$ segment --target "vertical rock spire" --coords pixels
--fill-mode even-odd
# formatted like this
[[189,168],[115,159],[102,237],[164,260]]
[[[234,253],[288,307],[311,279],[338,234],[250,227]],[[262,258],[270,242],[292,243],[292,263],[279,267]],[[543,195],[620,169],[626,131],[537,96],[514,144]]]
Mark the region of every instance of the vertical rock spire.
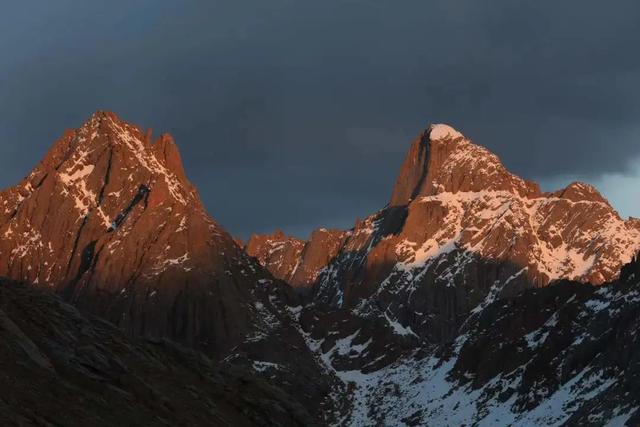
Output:
[[429,145],[429,131],[427,130],[420,135],[411,145],[406,155],[395,184],[391,198],[390,206],[399,206],[406,205],[415,197],[426,177],[428,172],[430,148]]

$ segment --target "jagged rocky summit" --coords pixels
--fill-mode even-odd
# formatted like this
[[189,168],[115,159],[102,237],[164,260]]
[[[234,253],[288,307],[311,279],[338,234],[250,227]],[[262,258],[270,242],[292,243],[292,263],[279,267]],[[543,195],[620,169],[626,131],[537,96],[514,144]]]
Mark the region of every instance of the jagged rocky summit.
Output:
[[[511,295],[526,288],[546,286],[554,280],[569,279],[597,285],[615,279],[621,267],[630,260],[640,246],[640,227],[636,221],[623,219],[592,186],[576,182],[555,193],[543,193],[536,184],[524,180],[507,171],[497,157],[447,125],[432,125],[413,142],[402,165],[389,204],[345,232],[324,232],[326,239],[322,247],[317,247],[316,231],[308,242],[295,241],[295,250],[280,258],[279,253],[292,246],[293,240],[282,235],[252,237],[246,250],[275,275],[285,280],[292,280],[291,271],[312,271],[311,279],[294,285],[312,288],[311,302],[336,308],[354,309],[359,312],[382,311],[391,322],[397,322],[412,335],[437,341],[450,338],[473,310],[502,295]],[[323,255],[307,263],[306,251],[311,248]]]
[[244,252],[233,239],[205,210],[196,190],[186,177],[177,147],[168,134],[153,140],[152,134],[126,122],[109,112],[97,112],[78,129],[69,130],[56,142],[36,168],[19,184],[0,193],[0,276],[27,283],[56,293],[88,315],[96,315],[116,325],[130,337],[165,338],[203,352],[212,358],[259,375],[269,366],[298,370],[295,378],[277,384],[298,401],[314,401],[311,420],[325,419],[331,411],[331,400],[326,398],[333,380],[313,356],[289,313],[290,307],[298,306],[298,298],[284,282],[277,280]]
[[293,287],[299,289],[306,289],[312,286],[317,281],[320,271],[337,255],[349,233],[338,230],[330,230],[323,228],[314,231],[307,242],[297,238],[285,235],[281,230],[269,235],[252,235],[246,246],[247,253],[254,257],[276,277],[284,280]]
[[260,269],[240,250],[232,239],[205,211],[195,189],[186,178],[177,148],[169,135],[163,135],[153,142],[150,133],[122,121],[110,112],[97,112],[80,129],[68,131],[54,145],[34,171],[17,186],[0,193],[0,275],[52,289],[81,307],[87,307],[134,335],[166,336],[199,348],[215,350],[233,346],[261,317],[243,307],[251,305],[251,286],[263,278]]
[[[331,262],[338,247],[342,253],[361,253],[364,247],[371,268],[386,264],[386,270],[374,279],[375,284],[382,282],[390,270],[409,271],[445,254],[461,251],[465,254],[520,267],[522,276],[536,286],[544,286],[557,279],[566,278],[597,284],[614,279],[622,265],[629,261],[640,246],[640,226],[633,220],[624,221],[595,188],[587,184],[576,182],[557,192],[543,194],[537,184],[522,179],[507,171],[498,158],[486,149],[474,144],[460,133],[447,125],[432,125],[413,142],[401,167],[389,204],[346,232],[332,231],[324,253]],[[253,235],[246,250],[277,276],[289,281],[290,271],[308,267],[301,249],[314,243],[315,231],[309,242],[288,238],[281,234],[269,236]],[[277,256],[283,248],[296,247],[281,259]],[[311,269],[318,271],[332,264],[319,265],[316,261]],[[308,281],[306,286],[313,286],[316,281]]]
[[[575,182],[560,191],[545,194],[537,185],[511,174],[494,154],[477,145],[447,125],[432,125],[412,143],[400,170],[389,204],[346,231],[324,231],[328,241],[318,248],[315,231],[308,242],[278,234],[252,237],[245,249],[277,277],[291,281],[297,271],[312,271],[311,280],[296,282],[293,286],[306,288],[306,304],[297,316],[311,348],[319,352],[327,367],[355,389],[347,425],[523,425],[547,425],[548,420],[584,420],[595,413],[594,404],[607,387],[589,393],[589,381],[600,384],[599,378],[608,378],[609,365],[592,374],[582,370],[596,356],[566,342],[579,339],[580,332],[563,323],[566,336],[561,348],[552,347],[543,357],[511,346],[524,355],[515,364],[493,359],[474,365],[467,374],[455,376],[458,363],[476,363],[474,357],[512,340],[508,332],[496,330],[491,342],[484,338],[486,322],[504,302],[514,299],[529,312],[542,309],[545,323],[559,304],[570,303],[571,291],[595,293],[594,285],[607,285],[618,278],[621,269],[640,248],[640,228],[637,220],[623,220],[593,186]],[[570,369],[542,373],[540,364],[557,364],[564,357],[577,357],[581,361]],[[565,399],[551,419],[540,415],[560,397],[553,393],[564,393]],[[523,396],[539,376],[550,386],[528,397]],[[633,409],[632,405],[602,410],[602,420]],[[518,322],[527,324],[517,333],[528,336],[540,316]],[[323,255],[307,265],[306,250],[312,248]],[[567,403],[581,393],[587,394],[588,405]],[[477,402],[470,398],[478,389],[492,398]],[[541,303],[531,289],[538,288],[551,299]],[[488,362],[496,368],[489,374],[480,372]],[[530,341],[545,338],[544,331],[531,335]],[[636,405],[640,396],[636,392],[631,399]],[[507,393],[514,386],[519,396]],[[615,369],[624,374],[624,363]],[[527,368],[537,356],[541,360]],[[579,307],[586,317],[590,311]]]

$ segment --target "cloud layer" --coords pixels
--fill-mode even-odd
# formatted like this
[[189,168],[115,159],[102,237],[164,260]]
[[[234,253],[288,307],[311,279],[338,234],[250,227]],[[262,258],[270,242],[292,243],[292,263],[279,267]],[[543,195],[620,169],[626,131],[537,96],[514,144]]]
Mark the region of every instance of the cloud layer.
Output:
[[219,2],[139,0],[101,3],[61,0],[6,6],[0,19],[3,36],[0,40],[0,185],[9,186],[27,173],[64,128],[77,126],[96,109],[111,109],[130,122],[173,133],[184,155],[188,175],[196,183],[211,213],[232,232],[244,237],[279,227],[302,236],[316,226],[350,226],[357,216],[363,216],[386,204],[398,167],[411,139],[431,122],[447,122],[498,154],[514,173],[551,184],[573,176],[604,185],[603,191],[624,214],[640,213],[640,207],[625,198],[639,183],[634,165],[640,155],[640,56],[634,53],[640,44],[640,4],[634,0],[616,2],[616,8],[594,1],[541,2],[499,1],[382,1],[338,0],[303,2],[291,0]]

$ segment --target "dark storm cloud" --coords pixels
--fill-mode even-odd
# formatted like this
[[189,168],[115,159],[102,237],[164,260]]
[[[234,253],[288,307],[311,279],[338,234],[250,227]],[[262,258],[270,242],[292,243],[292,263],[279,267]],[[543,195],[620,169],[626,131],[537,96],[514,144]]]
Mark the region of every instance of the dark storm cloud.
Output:
[[579,176],[594,180],[616,173],[631,173],[633,161],[640,155],[640,56],[635,53],[640,43],[640,8],[637,1],[600,2],[438,1],[289,1],[177,2],[161,1],[87,2],[58,0],[5,5],[0,20],[0,185],[10,185],[28,172],[64,128],[78,126],[95,109],[111,109],[127,120],[174,134],[181,149],[190,178],[196,183],[211,213],[232,232],[242,235],[280,228],[303,235],[315,226],[349,226],[356,219],[386,204],[398,168],[410,140],[430,122],[448,122],[498,154],[510,169],[525,177],[553,181],[554,177]]

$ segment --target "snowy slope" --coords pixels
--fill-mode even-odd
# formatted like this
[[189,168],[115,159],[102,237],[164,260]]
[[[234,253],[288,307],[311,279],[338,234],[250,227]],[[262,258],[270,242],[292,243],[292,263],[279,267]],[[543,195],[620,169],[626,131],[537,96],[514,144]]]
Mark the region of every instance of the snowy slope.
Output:
[[636,384],[640,369],[640,343],[635,333],[640,326],[640,262],[636,260],[626,268],[623,278],[615,283],[598,288],[576,282],[562,282],[539,290],[529,290],[516,296],[492,302],[470,317],[454,341],[437,345],[424,343],[391,363],[373,371],[338,368],[336,356],[360,357],[370,350],[371,340],[357,345],[359,331],[324,347],[325,339],[307,338],[308,344],[325,364],[352,388],[352,408],[336,425],[368,426],[373,425],[399,426],[414,425],[443,426],[539,426],[584,425],[631,426],[640,423],[640,396]]
[[[586,293],[597,291],[592,287],[615,280],[640,247],[640,228],[635,220],[623,220],[595,188],[579,182],[553,193],[542,193],[537,185],[509,173],[495,154],[477,145],[447,125],[432,125],[412,144],[400,172],[389,205],[365,219],[344,234],[340,249],[318,274],[310,301],[297,315],[309,346],[326,367],[353,388],[353,412],[343,414],[343,425],[560,425],[578,418],[583,425],[616,418],[619,422],[633,415],[637,406],[635,395],[620,407],[592,408],[606,393],[618,393],[619,375],[626,366],[611,367],[586,350],[589,328],[571,329],[572,324],[590,321],[589,310],[595,300],[571,301],[567,292],[577,286]],[[493,341],[487,343],[485,319],[496,321],[496,313],[506,301],[515,301],[531,311],[545,310],[531,292],[562,298],[574,312],[559,320],[550,313],[534,328],[527,324],[507,336],[494,329]],[[488,347],[508,349],[518,363],[502,363],[508,368],[484,374],[478,366],[460,370]],[[579,370],[550,373],[541,368],[551,355],[558,360],[578,359]],[[555,330],[577,342],[576,346],[555,343]],[[298,268],[305,265],[304,257],[289,261]],[[267,259],[261,263],[277,276]],[[584,361],[598,361],[601,365],[592,367]],[[270,247],[280,244],[272,235]],[[504,312],[501,318],[510,318],[512,313]],[[566,283],[567,278],[584,284]]]

